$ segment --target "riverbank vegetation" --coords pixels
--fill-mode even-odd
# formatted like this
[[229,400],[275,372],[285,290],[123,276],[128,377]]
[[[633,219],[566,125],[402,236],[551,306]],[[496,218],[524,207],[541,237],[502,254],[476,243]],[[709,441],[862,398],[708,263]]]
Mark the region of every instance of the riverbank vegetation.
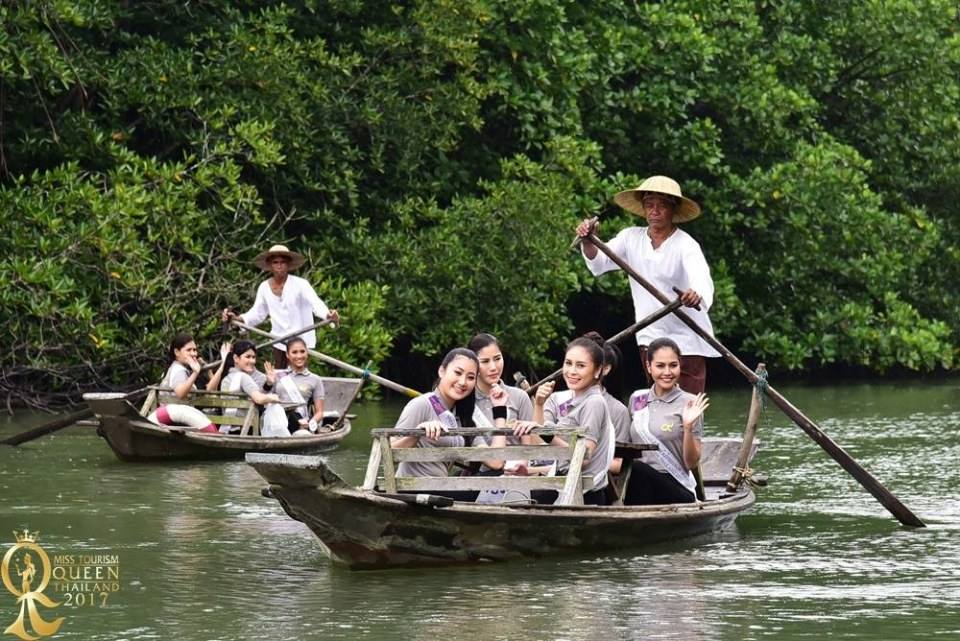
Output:
[[960,44],[956,3],[943,0],[825,3],[809,0],[623,2],[550,0],[298,1],[110,2],[99,0],[13,0],[0,5],[0,264],[0,321],[7,330],[0,392],[26,400],[48,393],[65,399],[88,387],[135,384],[159,375],[164,342],[178,329],[194,330],[210,347],[219,337],[216,310],[247,305],[261,276],[249,262],[260,249],[284,241],[310,257],[303,274],[345,319],[342,329],[322,335],[324,352],[357,364],[435,355],[481,329],[497,333],[507,352],[524,365],[544,366],[544,354],[576,331],[566,310],[583,296],[607,295],[630,307],[624,277],[592,278],[568,247],[577,219],[600,214],[604,238],[636,220],[608,203],[612,194],[658,172],[676,177],[706,213],[685,227],[703,246],[719,290],[712,314],[720,339],[781,369],[802,370],[838,364],[876,372],[952,368],[960,341],[960,115]]

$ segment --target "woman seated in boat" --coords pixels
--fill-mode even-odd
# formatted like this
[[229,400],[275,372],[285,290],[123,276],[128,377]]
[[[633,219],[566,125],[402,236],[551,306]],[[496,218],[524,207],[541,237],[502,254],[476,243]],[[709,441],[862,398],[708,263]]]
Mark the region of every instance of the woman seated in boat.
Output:
[[[584,493],[584,503],[590,505],[607,505],[608,501],[606,496],[607,472],[613,457],[614,445],[613,427],[601,385],[604,368],[604,351],[598,335],[593,334],[575,339],[567,345],[563,365],[563,377],[568,389],[564,391],[553,392],[555,386],[552,381],[538,388],[534,400],[534,421],[538,423],[554,423],[560,427],[581,427],[585,429],[586,455],[582,470],[582,475],[593,475],[594,488]],[[534,493],[534,498],[541,502],[549,501],[551,494],[555,497],[556,492]],[[550,445],[568,446],[562,439],[554,437]]]
[[[399,430],[424,429],[424,435],[399,436],[391,438],[391,448],[403,448],[464,447],[468,445],[464,436],[445,434],[450,429],[474,426],[475,389],[479,364],[475,352],[465,348],[456,348],[447,353],[438,369],[438,380],[433,391],[415,398],[407,403],[394,427]],[[446,462],[414,462],[402,461],[397,468],[396,476],[419,477],[446,477],[449,471]],[[430,493],[445,496],[462,501],[475,501],[480,492],[474,491],[432,491]],[[506,408],[507,395],[501,391],[490,396],[493,408]],[[494,409],[494,427],[506,427],[505,410]]]
[[[264,362],[266,374],[256,369],[256,347],[254,343],[248,340],[240,340],[235,343],[231,352],[226,360],[232,359],[232,366],[222,381],[220,390],[231,392],[244,392],[255,404],[262,405],[281,402],[278,395],[270,392],[274,383],[274,371],[271,362]],[[223,413],[238,416],[245,416],[246,409],[228,408]],[[220,432],[229,433],[234,426],[225,424],[220,426]]]
[[[168,354],[170,363],[159,387],[170,388],[178,399],[184,399],[188,396],[189,392],[197,389],[196,383],[202,371],[202,364],[199,359],[197,345],[192,336],[186,333],[178,333],[172,339],[168,349]],[[226,358],[230,351],[230,343],[222,343],[220,350],[221,359],[219,365],[211,375],[205,385],[205,390],[212,391],[218,388],[225,368]]]
[[628,404],[632,414],[630,442],[655,444],[659,446],[650,464],[637,460],[633,461],[624,503],[628,505],[691,503],[695,501],[695,480],[691,471],[699,464],[703,431],[703,415],[710,403],[703,393],[695,395],[683,391],[679,386],[681,353],[676,343],[668,338],[659,338],[652,341],[648,347],[645,366],[653,382],[652,388],[635,391]]
[[322,378],[307,369],[308,353],[305,341],[298,337],[286,342],[286,353],[290,368],[275,371],[275,390],[282,403],[296,403],[295,407],[286,410],[289,433],[296,435],[305,435],[318,432],[323,422],[325,390]]
[[[612,371],[619,365],[621,354],[616,346],[603,341],[604,353],[604,364],[601,379],[601,387],[604,399],[606,403],[614,429],[615,440],[619,442],[629,442],[629,434],[631,419],[629,409],[617,398],[609,393],[604,383],[609,377]],[[586,336],[591,337],[598,334],[590,331]],[[618,473],[612,469],[616,463],[616,459],[612,464],[611,471]]]
[[[491,439],[479,436],[474,439],[474,445],[481,446],[502,447],[509,444],[515,445],[525,441],[525,435],[537,426],[533,421],[533,405],[528,394],[519,388],[507,385],[502,380],[504,365],[504,359],[498,340],[489,333],[481,333],[474,336],[466,347],[477,355],[479,367],[476,381],[473,423],[476,427],[485,428],[496,427],[496,418],[505,418],[505,423],[513,428],[514,434],[507,436],[496,436]],[[507,461],[501,460],[488,460],[481,467],[481,474],[487,474],[497,470],[502,470]],[[527,468],[525,464],[515,470],[522,473]],[[505,395],[505,405],[500,405],[500,398]]]
[[[160,397],[157,409],[147,417],[149,421],[159,425],[184,427],[206,432],[217,433],[217,428],[202,411],[189,405],[176,402],[187,398],[190,392],[197,389],[196,383],[202,371],[196,343],[191,335],[184,333],[178,333],[173,338],[169,346],[170,364],[159,386],[171,389],[175,399]],[[220,383],[225,366],[226,357],[230,352],[230,344],[224,343],[221,347],[221,362],[204,386],[209,391],[215,390]]]

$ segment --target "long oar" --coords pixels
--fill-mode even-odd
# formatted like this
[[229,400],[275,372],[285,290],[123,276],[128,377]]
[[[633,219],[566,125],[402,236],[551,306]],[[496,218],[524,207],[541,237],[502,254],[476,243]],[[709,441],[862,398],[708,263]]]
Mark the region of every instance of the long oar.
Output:
[[[765,385],[765,393],[790,418],[904,525],[924,527],[924,522],[903,504],[873,476],[853,459],[843,448],[838,445],[810,419],[771,386]],[[678,309],[672,312],[693,331],[714,348],[752,384],[756,383],[759,377],[752,371],[735,355],[682,310]],[[625,261],[592,233],[585,237],[647,291],[663,303],[667,304],[671,301],[654,285],[641,276]]]
[[[605,340],[605,344],[610,344],[615,345],[634,334],[641,329],[653,323],[679,308],[683,304],[678,298],[653,313],[622,330],[615,335]],[[544,384],[559,378],[562,374],[563,370],[560,368],[531,385],[524,388],[528,395],[533,396],[538,388]]]
[[[322,327],[334,322],[334,319],[329,318],[324,320],[282,336],[265,341],[255,345],[255,351],[277,343],[281,343],[298,336],[306,332]],[[201,369],[204,370],[213,369],[219,367],[221,359],[220,359],[204,365]]]
[[[87,408],[65,415],[59,416],[52,420],[41,425],[19,433],[0,441],[0,444],[14,446],[30,441],[45,435],[67,427],[85,419],[92,417],[94,414],[93,409]],[[143,388],[126,394],[126,398],[130,399],[135,397],[148,391],[148,388]]]
[[[360,375],[388,388],[406,395],[412,398],[419,396],[420,392],[391,381],[378,375],[331,357],[313,349],[308,349],[308,353],[321,361],[338,368]],[[276,342],[276,337],[268,332],[245,324],[235,320],[231,322],[236,326],[249,332],[274,339],[270,342]]]

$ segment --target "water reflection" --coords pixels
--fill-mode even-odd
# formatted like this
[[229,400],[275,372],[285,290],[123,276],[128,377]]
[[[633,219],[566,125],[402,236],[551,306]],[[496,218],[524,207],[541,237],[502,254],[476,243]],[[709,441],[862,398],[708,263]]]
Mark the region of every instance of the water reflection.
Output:
[[[882,507],[797,428],[771,407],[763,417],[760,433],[764,446],[754,465],[772,479],[752,511],[739,519],[737,528],[722,535],[593,558],[588,556],[437,569],[355,573],[331,565],[306,527],[288,518],[275,502],[260,497],[261,479],[243,463],[132,465],[119,462],[90,429],[72,428],[20,448],[0,448],[0,527],[40,529],[47,550],[110,552],[120,556],[122,588],[105,611],[70,611],[57,639],[437,639],[720,639],[919,638],[960,636],[960,545],[960,506],[952,496],[960,483],[957,390],[951,385],[900,385],[781,389],[932,528],[913,530],[900,527]],[[365,406],[347,443],[329,456],[334,468],[352,483],[362,478],[369,446],[366,428],[388,425],[403,404]],[[746,417],[745,393],[715,393],[707,428],[714,436],[739,434]],[[0,622],[13,620],[16,608],[6,592],[0,592]],[[0,423],[0,436],[18,431],[17,425]]]

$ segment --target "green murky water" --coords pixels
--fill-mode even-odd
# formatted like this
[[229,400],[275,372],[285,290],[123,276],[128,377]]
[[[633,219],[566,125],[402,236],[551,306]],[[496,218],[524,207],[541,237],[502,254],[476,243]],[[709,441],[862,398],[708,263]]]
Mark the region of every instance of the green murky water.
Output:
[[[260,497],[261,479],[243,463],[126,464],[118,461],[91,427],[76,426],[18,448],[0,447],[0,553],[14,546],[13,530],[40,530],[39,544],[50,557],[72,555],[75,561],[116,561],[120,578],[106,595],[90,591],[84,601],[56,592],[56,577],[44,592],[61,605],[38,610],[44,619],[65,618],[54,639],[495,639],[818,639],[822,638],[877,639],[960,638],[960,464],[960,383],[949,381],[935,384],[878,384],[823,388],[785,387],[780,389],[931,526],[917,531],[900,527],[880,505],[775,408],[769,408],[760,427],[764,446],[753,465],[771,478],[752,511],[740,517],[734,530],[708,538],[613,554],[440,569],[356,573],[331,565],[305,526],[286,517],[275,502]],[[401,409],[398,403],[363,404],[349,440],[329,458],[348,480],[360,480],[368,451],[367,427],[389,425]],[[718,436],[739,434],[746,416],[746,392],[717,392],[708,415],[707,431]],[[21,610],[13,594],[3,588],[0,592],[0,627],[13,623]],[[21,416],[0,421],[0,438],[48,417]],[[18,567],[7,569],[16,588]]]

